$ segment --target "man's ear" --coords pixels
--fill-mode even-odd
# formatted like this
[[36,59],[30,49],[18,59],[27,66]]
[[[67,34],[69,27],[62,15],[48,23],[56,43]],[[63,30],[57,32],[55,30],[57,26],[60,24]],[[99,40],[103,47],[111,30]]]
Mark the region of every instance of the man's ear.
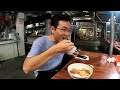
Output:
[[52,26],[50,26],[51,30],[52,30],[56,29]]
[[53,32],[54,34],[55,27],[51,26],[50,26],[52,34]]

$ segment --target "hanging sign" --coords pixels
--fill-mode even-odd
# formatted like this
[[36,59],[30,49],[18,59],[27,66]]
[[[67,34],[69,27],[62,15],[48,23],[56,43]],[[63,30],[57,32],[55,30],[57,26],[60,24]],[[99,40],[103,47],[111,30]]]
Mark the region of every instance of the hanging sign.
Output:
[[19,24],[24,24],[24,18],[19,18]]

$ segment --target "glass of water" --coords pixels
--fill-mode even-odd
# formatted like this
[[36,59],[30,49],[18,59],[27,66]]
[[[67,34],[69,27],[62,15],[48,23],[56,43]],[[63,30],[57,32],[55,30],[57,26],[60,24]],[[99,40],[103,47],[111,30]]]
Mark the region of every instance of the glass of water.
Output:
[[107,62],[108,56],[107,54],[103,54],[101,57],[100,63],[103,64],[105,64]]

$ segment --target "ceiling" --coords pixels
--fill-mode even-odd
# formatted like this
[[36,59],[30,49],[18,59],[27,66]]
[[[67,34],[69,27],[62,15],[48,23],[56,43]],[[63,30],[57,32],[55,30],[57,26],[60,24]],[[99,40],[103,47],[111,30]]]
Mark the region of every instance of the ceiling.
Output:
[[108,22],[111,17],[111,15],[110,11],[97,11],[96,14],[96,18],[103,23]]
[[[51,11],[53,15],[56,14],[63,14],[64,13],[70,15],[72,17],[93,17],[95,14],[95,20],[97,21],[104,22],[102,23],[107,22],[108,22],[110,18],[110,11]],[[37,17],[44,16],[46,13],[46,11],[20,11],[26,14],[25,15],[29,18],[26,19],[29,19],[31,17]],[[14,11],[11,11],[11,13],[14,13]],[[9,11],[5,11],[3,12],[7,12]],[[88,16],[85,16],[86,15]]]
[[[82,17],[86,15],[93,16],[94,14],[94,12],[96,12],[96,18],[97,20],[101,19],[102,22],[107,22],[110,18],[110,12],[109,11],[52,11],[53,16],[55,14],[61,13],[65,13],[71,16],[72,17]],[[31,13],[31,16],[36,17],[36,16],[40,16],[46,13],[46,11],[24,11],[24,13],[29,16],[30,16]]]
[[[109,21],[111,14],[110,16],[110,11],[51,11],[52,13],[52,15],[57,14],[67,14],[71,16],[72,17],[94,17],[95,15],[95,21],[99,22],[104,23]],[[42,17],[43,19],[46,13],[46,11],[23,11],[23,13],[25,13],[28,18],[27,19],[27,20],[31,18],[30,17],[34,18],[35,17],[40,17],[36,19],[38,20]]]
[[66,11],[72,14],[71,15],[71,16],[76,17],[95,17],[95,21],[98,21],[99,23],[99,21],[103,23],[106,22],[108,22],[110,18],[110,12],[108,11]]

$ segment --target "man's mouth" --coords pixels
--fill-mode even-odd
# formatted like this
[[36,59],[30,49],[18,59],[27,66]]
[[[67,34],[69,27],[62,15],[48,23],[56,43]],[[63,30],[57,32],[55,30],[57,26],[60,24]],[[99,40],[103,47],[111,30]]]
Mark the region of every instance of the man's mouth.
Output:
[[66,37],[64,37],[62,38],[68,40],[68,38]]

